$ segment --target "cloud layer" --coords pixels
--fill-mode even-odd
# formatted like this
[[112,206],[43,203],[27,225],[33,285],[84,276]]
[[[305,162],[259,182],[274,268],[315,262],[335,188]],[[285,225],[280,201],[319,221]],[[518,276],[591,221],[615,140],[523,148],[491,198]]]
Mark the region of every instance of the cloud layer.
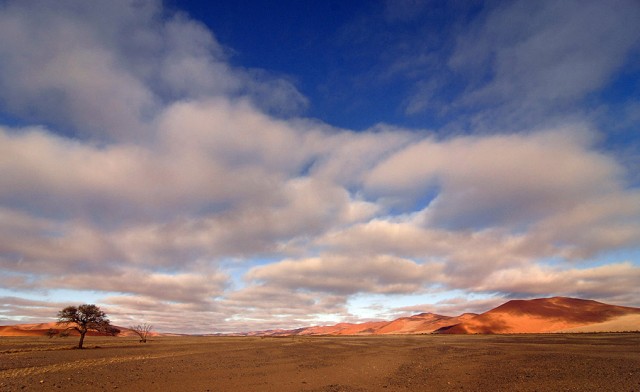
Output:
[[[156,1],[116,1],[88,6],[81,2],[20,1],[0,4],[0,35],[16,39],[0,41],[0,107],[6,116],[17,119],[0,125],[0,287],[4,287],[0,321],[51,319],[63,302],[38,300],[69,290],[83,303],[83,294],[93,293],[117,323],[145,319],[163,330],[205,332],[291,327],[317,322],[325,317],[356,318],[349,305],[354,296],[374,294],[388,296],[433,293],[435,299],[449,292],[498,297],[474,301],[479,307],[512,296],[576,295],[640,307],[640,267],[637,260],[615,257],[640,250],[640,191],[629,182],[629,171],[614,154],[598,148],[603,131],[584,118],[515,133],[500,128],[475,134],[404,129],[382,124],[357,133],[299,115],[309,101],[290,82],[263,71],[231,66],[227,51],[210,30],[186,14],[167,11]],[[534,102],[576,100],[594,91],[622,65],[633,40],[617,40],[618,34],[633,38],[639,31],[626,19],[619,23],[612,10],[596,20],[594,29],[584,30],[598,8],[560,4],[578,12],[571,23],[561,28],[551,3],[515,3],[485,12],[461,35],[449,61],[452,68],[491,69],[492,79],[469,89],[463,103],[500,101],[520,91],[519,110]],[[589,68],[577,73],[574,62],[592,58],[595,46],[608,50]],[[455,298],[421,305],[431,310],[464,309]],[[477,116],[497,116],[510,106],[492,104],[491,110],[478,112]],[[388,9],[390,21],[406,20],[410,12]],[[524,14],[534,16],[525,30],[517,23]],[[198,324],[184,321],[184,312],[197,313]],[[543,45],[549,35],[561,37],[551,47]],[[583,34],[600,38],[596,42],[573,39]],[[556,79],[575,75],[560,85]],[[505,32],[520,31],[510,40]]]

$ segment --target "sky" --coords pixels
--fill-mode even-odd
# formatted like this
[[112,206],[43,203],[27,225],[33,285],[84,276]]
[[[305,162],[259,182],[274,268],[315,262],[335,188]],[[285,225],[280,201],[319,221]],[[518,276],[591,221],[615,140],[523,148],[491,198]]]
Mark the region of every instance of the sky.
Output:
[[235,1],[121,0],[90,2],[78,0],[0,0],[0,205],[0,324],[48,322],[65,306],[95,302],[120,326],[149,322],[160,332],[223,333],[386,319],[424,312],[452,315],[486,311],[510,299],[569,296],[640,308],[640,23],[640,3],[634,0],[496,1],[379,0],[375,1]]

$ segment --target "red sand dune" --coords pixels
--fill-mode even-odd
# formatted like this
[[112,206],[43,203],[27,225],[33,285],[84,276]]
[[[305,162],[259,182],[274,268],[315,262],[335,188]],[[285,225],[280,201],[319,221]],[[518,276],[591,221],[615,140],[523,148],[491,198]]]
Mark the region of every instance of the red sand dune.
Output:
[[[51,330],[57,333],[67,330],[70,335],[75,336],[80,335],[76,330],[54,322],[49,323],[27,324],[21,324],[5,326],[0,326],[0,336],[47,336],[47,333]],[[119,337],[135,337],[137,336],[133,330],[123,327],[113,326],[121,331],[117,336]],[[87,336],[103,336],[107,334],[95,331],[88,331]],[[148,336],[159,336],[160,334],[152,331]]]
[[[382,321],[359,323],[341,323],[329,326],[317,326],[288,330],[257,331],[234,335],[255,336],[329,335],[371,335],[439,333],[452,334],[478,334],[538,333],[561,332],[609,332],[640,331],[640,308],[610,305],[591,300],[561,297],[525,300],[512,300],[482,314],[467,313],[454,317],[446,316],[430,313],[424,313],[391,321]],[[0,326],[0,336],[45,336],[50,329],[62,331],[65,327],[52,323]],[[138,336],[128,328],[116,327],[122,331],[118,336],[125,337]],[[168,335],[153,332],[149,336],[161,336]],[[101,335],[90,330],[89,335]],[[76,331],[70,330],[71,334],[77,335]]]
[[292,330],[264,331],[249,333],[253,335],[267,336],[298,335],[373,335],[396,334],[418,334],[431,333],[441,327],[459,323],[471,317],[475,316],[475,314],[466,314],[456,317],[443,316],[431,313],[424,313],[412,316],[400,318],[392,321],[380,321],[360,323],[340,323],[335,325],[323,326],[316,326]]
[[330,326],[317,326],[305,328],[298,332],[297,335],[355,335],[370,334],[369,331],[378,329],[382,324],[386,324],[388,322],[368,322],[359,324],[345,323],[341,323]]
[[605,304],[596,301],[562,297],[555,297],[527,300],[512,300],[480,315],[469,313],[454,317],[425,313],[401,318],[388,322],[372,322],[357,324],[342,323],[330,326],[317,326],[286,331],[287,330],[253,332],[252,335],[267,336],[306,335],[364,335],[440,333],[455,334],[477,334],[536,333],[561,332],[607,332],[640,331],[640,308],[625,307]]
[[[44,336],[49,330],[53,330],[59,332],[66,328],[54,322],[49,323],[24,324],[5,326],[0,326],[0,336]],[[78,335],[77,331],[69,330],[70,334]]]
[[377,334],[419,334],[430,333],[442,327],[462,322],[470,317],[476,316],[476,314],[465,314],[455,317],[446,316],[430,313],[424,313],[416,315],[397,319],[388,323],[374,333]]
[[[633,325],[633,321],[629,322],[629,315],[640,315],[640,308],[625,307],[605,304],[596,301],[562,297],[555,297],[527,300],[512,300],[491,310],[456,325],[439,329],[436,333],[461,334],[471,334],[475,333],[488,334],[523,333],[543,333],[568,331],[577,328],[583,328],[592,332],[613,332],[625,330],[640,330],[640,324]],[[616,323],[616,320],[625,318],[625,323]],[[596,328],[586,328],[584,327],[600,325]]]

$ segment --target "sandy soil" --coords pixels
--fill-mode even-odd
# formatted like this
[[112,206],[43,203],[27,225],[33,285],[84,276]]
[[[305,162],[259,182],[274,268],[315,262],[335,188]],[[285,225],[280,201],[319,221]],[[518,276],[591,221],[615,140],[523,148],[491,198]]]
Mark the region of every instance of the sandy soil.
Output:
[[587,332],[610,331],[617,331],[628,332],[640,330],[640,314],[629,314],[631,315],[622,316],[614,319],[599,323],[576,327],[557,332]]
[[[582,332],[615,332],[636,331],[640,330],[640,325],[627,316],[640,316],[640,308],[626,307],[606,304],[591,300],[563,297],[552,297],[527,300],[512,300],[486,312],[440,332],[447,333],[471,333],[496,334],[519,333],[544,333],[565,331]],[[580,327],[589,327],[584,330]]]
[[128,338],[88,337],[85,350],[70,349],[76,342],[76,338],[0,337],[0,391],[204,391],[539,391],[640,391],[640,334],[554,334],[550,335],[443,335],[344,337],[193,337],[155,338],[145,345]]

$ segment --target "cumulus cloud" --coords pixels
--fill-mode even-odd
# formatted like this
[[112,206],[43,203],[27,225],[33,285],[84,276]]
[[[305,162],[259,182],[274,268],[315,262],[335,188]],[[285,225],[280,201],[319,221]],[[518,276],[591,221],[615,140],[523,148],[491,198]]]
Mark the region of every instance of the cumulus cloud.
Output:
[[473,299],[465,297],[455,297],[437,301],[431,304],[417,305],[408,306],[396,308],[394,310],[403,314],[408,315],[425,312],[429,312],[449,316],[457,316],[466,313],[483,313],[502,304],[507,301],[504,297],[496,296],[487,298]]
[[205,26],[183,14],[171,14],[162,8],[162,2],[154,0],[142,1],[119,0],[103,4],[84,4],[71,0],[55,3],[37,0],[24,2],[10,2],[3,4],[0,16],[0,34],[13,38],[0,43],[0,54],[5,60],[0,71],[1,103],[4,108],[17,116],[72,129],[76,134],[111,139],[140,141],[153,132],[152,121],[167,103],[182,99],[218,96],[246,96],[255,98],[254,102],[272,110],[294,113],[306,105],[306,100],[289,81],[270,76],[263,71],[257,79],[254,71],[230,68],[226,51]]
[[522,268],[507,268],[494,272],[485,278],[481,284],[476,287],[477,291],[490,292],[515,293],[521,295],[528,295],[532,296],[550,293],[555,293],[559,295],[576,296],[580,297],[587,294],[592,297],[603,298],[630,297],[638,294],[637,282],[640,277],[640,268],[629,262],[611,264],[589,268],[576,268],[566,269],[541,265],[532,265]]
[[426,139],[408,146],[377,165],[366,177],[365,188],[369,193],[410,205],[435,192],[426,219],[435,226],[444,225],[455,228],[481,228],[496,225],[517,225],[536,220],[569,208],[584,199],[620,190],[622,169],[612,158],[594,151],[590,146],[591,134],[579,129],[555,129],[526,135],[461,136],[442,141]]
[[637,39],[640,29],[635,21],[640,17],[640,8],[636,2],[623,0],[605,4],[597,1],[567,1],[560,3],[549,1],[534,2],[518,1],[502,3],[488,9],[467,31],[459,36],[455,50],[448,63],[451,68],[468,79],[469,84],[465,93],[457,103],[464,105],[499,105],[496,109],[480,113],[474,120],[476,126],[500,123],[499,117],[505,117],[509,123],[526,126],[542,120],[536,118],[542,115],[557,115],[559,107],[563,109],[610,82],[613,74],[626,60],[631,52],[638,49]]
[[132,268],[128,268],[120,270],[115,270],[99,279],[95,279],[92,274],[74,273],[51,277],[44,279],[40,282],[44,287],[50,287],[111,292],[140,295],[154,298],[159,301],[164,301],[196,304],[209,301],[222,294],[224,288],[228,280],[226,275],[218,271],[208,272],[205,267],[193,272],[164,273]]
[[[416,221],[396,222],[380,219],[352,226],[344,230],[331,232],[317,240],[321,246],[351,257],[368,257],[381,254],[396,255],[425,262],[446,263],[446,271],[474,279],[495,268],[506,265],[518,265],[532,258],[551,255],[553,249],[541,247],[534,249],[527,243],[527,237],[521,234],[511,234],[503,230],[457,231],[423,228]],[[430,277],[434,282],[438,282],[435,275]]]
[[[26,125],[0,125],[0,284],[4,289],[0,317],[12,320],[50,319],[63,304],[21,298],[61,290],[98,293],[110,315],[126,324],[140,318],[166,330],[203,332],[265,329],[308,325],[325,316],[351,320],[348,301],[358,295],[374,294],[383,296],[453,290],[471,293],[498,293],[499,298],[463,305],[454,301],[431,304],[435,310],[479,309],[507,296],[561,294],[614,299],[637,306],[638,263],[621,261],[593,267],[593,261],[613,250],[636,250],[640,243],[640,194],[626,182],[628,174],[615,155],[598,149],[600,130],[583,122],[520,133],[498,132],[452,136],[380,125],[358,132],[333,127],[318,120],[285,117],[303,109],[307,101],[289,80],[263,71],[231,67],[228,52],[204,25],[183,14],[166,11],[158,1],[116,1],[98,5],[64,0],[55,4],[32,0],[0,4],[0,34],[17,38],[0,42],[0,105],[3,113],[20,118]],[[501,11],[515,17],[529,10],[542,27],[517,35],[526,45],[497,40],[518,65],[539,47],[533,43],[559,28],[556,19],[547,30],[548,6],[515,3]],[[602,84],[633,43],[617,42],[614,58],[592,65],[571,89],[556,98],[569,100]],[[501,70],[487,84],[471,90],[469,97],[500,94],[503,84],[521,73],[481,56],[481,66]],[[539,97],[538,82],[549,88],[557,70],[547,67],[520,84],[527,97]],[[485,22],[498,18],[498,8],[490,10],[476,26],[481,51],[493,34],[501,35],[508,26],[498,23],[494,34]],[[462,35],[450,65],[463,71],[464,60],[472,51]],[[395,20],[407,21],[408,10],[422,8],[423,2],[406,2],[395,8]],[[591,4],[568,29],[579,31],[598,6]],[[617,35],[598,27],[606,44]],[[183,313],[197,313],[198,325],[185,320]],[[531,48],[520,58],[518,47]],[[557,260],[553,268],[542,261]]]
[[246,278],[290,290],[303,289],[347,295],[358,293],[409,293],[421,291],[425,283],[429,282],[433,276],[438,274],[442,266],[437,264],[420,264],[413,261],[396,257],[380,255],[358,258],[352,255],[348,257],[327,255],[321,257],[298,260],[285,260],[267,265],[253,268],[247,272]]
[[69,304],[60,302],[46,301],[26,299],[17,297],[6,297],[0,297],[0,322],[14,324],[16,319],[51,322],[52,317],[60,310]]

